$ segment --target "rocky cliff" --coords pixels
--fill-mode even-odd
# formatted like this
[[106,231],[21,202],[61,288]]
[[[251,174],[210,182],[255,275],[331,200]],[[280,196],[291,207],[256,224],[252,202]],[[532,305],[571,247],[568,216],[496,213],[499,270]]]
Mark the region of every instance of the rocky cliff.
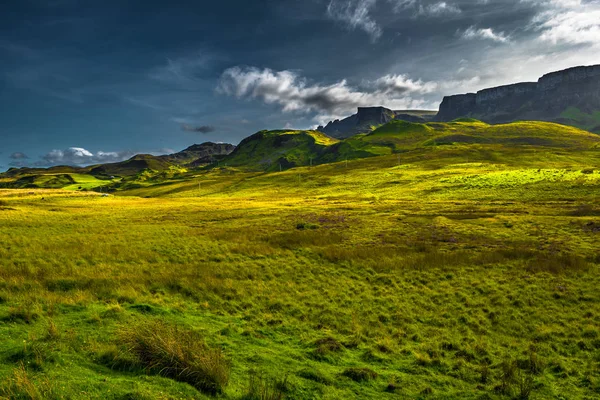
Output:
[[536,82],[521,83],[482,90],[478,92],[461,95],[448,96],[444,98],[435,121],[449,121],[463,117],[469,117],[479,119],[489,123],[501,123],[519,120],[539,120],[557,122],[582,128],[600,133],[600,65],[595,66],[577,67],[545,75]]
[[382,107],[358,107],[358,113],[342,120],[337,120],[329,122],[326,126],[320,126],[316,129],[334,138],[342,139],[350,137],[357,134],[370,132],[374,126],[385,124],[395,119],[400,119],[412,122],[427,122],[436,114],[434,111],[406,110],[395,111]]

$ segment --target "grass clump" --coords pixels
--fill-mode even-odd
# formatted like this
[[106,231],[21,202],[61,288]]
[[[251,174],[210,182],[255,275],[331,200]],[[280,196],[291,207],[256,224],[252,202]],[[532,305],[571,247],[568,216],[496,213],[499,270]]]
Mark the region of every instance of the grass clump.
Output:
[[309,369],[311,368],[303,369],[296,373],[296,375],[302,378],[325,385],[332,385],[332,380],[327,376],[321,372],[317,370]]
[[120,332],[121,341],[127,346],[127,350],[148,373],[156,374],[189,384],[200,391],[211,394],[221,393],[228,383],[230,372],[230,363],[224,356],[220,349],[211,348],[207,346],[202,338],[196,332],[174,325],[168,325],[161,321],[156,320],[144,322],[124,329]]
[[586,260],[581,256],[570,254],[555,254],[549,253],[539,255],[533,259],[529,260],[527,267],[528,271],[533,272],[548,272],[554,274],[564,273],[572,271],[580,271],[588,269],[589,266]]
[[319,225],[312,223],[304,222],[300,222],[296,224],[296,229],[301,230],[314,230],[319,228]]
[[315,347],[316,347],[312,354],[315,359],[320,360],[324,360],[330,358],[334,355],[340,353],[344,351],[344,346],[338,341],[335,338],[329,337],[318,340],[314,342]]
[[13,371],[12,376],[8,377],[6,384],[0,388],[0,399],[23,400],[40,400],[52,398],[56,398],[54,393],[54,389],[48,380],[45,380],[39,383],[34,382],[34,381],[26,369],[23,363],[20,363]]
[[0,319],[4,322],[18,322],[28,324],[32,323],[39,319],[40,315],[30,304],[26,306],[22,306],[12,307],[8,309],[8,315],[6,315]]
[[285,398],[285,394],[289,391],[289,384],[287,376],[282,379],[272,378],[266,377],[260,374],[255,371],[251,371],[248,384],[247,393],[242,398],[242,400],[281,400]]
[[376,372],[368,368],[356,368],[348,368],[343,371],[342,375],[351,379],[356,382],[362,382],[371,380],[375,379],[378,375]]

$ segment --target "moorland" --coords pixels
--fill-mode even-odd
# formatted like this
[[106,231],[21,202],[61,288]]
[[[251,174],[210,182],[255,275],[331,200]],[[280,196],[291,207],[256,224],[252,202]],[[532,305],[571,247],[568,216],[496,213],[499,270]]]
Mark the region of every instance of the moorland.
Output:
[[0,176],[0,391],[0,398],[35,399],[190,399],[194,398],[271,399],[429,398],[434,399],[591,399],[600,397],[600,136],[574,128],[535,121],[492,126],[471,119],[446,123],[413,123],[394,121],[366,134],[339,141],[314,131],[264,131],[245,139],[231,154],[198,167],[145,157],[104,169],[14,170]]

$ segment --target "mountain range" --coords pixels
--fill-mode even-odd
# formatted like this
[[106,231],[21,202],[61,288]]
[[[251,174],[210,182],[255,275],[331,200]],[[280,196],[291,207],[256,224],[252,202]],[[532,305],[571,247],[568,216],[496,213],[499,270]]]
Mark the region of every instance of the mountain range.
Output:
[[484,89],[476,93],[453,95],[444,97],[438,112],[415,110],[394,111],[383,107],[367,107],[358,109],[358,113],[344,119],[332,121],[325,126],[320,126],[316,129],[334,138],[347,138],[360,133],[367,133],[375,127],[397,119],[413,122],[428,122],[432,121],[447,122],[460,118],[472,118],[493,124],[527,120],[555,122],[580,128],[600,134],[600,65],[576,67],[544,75],[536,82],[526,82]]
[[460,119],[450,122],[433,122],[423,123],[393,120],[367,133],[359,134],[346,139],[336,139],[316,130],[290,130],[260,131],[243,140],[238,146],[210,143],[191,146],[183,151],[165,156],[137,155],[123,162],[83,167],[59,166],[46,169],[14,168],[0,175],[0,188],[49,188],[73,190],[104,190],[112,191],[137,189],[174,180],[188,181],[198,174],[214,170],[228,173],[247,172],[278,172],[298,167],[308,167],[338,162],[342,166],[350,160],[390,156],[398,157],[398,162],[405,157],[419,158],[444,157],[469,158],[468,154],[474,154],[477,159],[497,161],[497,154],[510,153],[512,158],[519,159],[547,151],[564,153],[567,157],[571,152],[596,151],[600,148],[600,136],[577,128],[548,122],[532,121],[492,125],[472,119]]
[[[333,121],[314,130],[290,130],[260,131],[242,140],[238,145],[208,142],[191,146],[177,153],[159,156],[141,154],[121,162],[80,167],[72,166],[56,166],[49,168],[12,168],[0,175],[0,187],[12,187],[91,188],[108,185],[114,188],[134,182],[169,179],[189,170],[220,167],[237,168],[252,171],[274,172],[292,168],[417,151],[437,146],[486,146],[493,150],[499,146],[513,148],[517,151],[528,146],[560,149],[585,150],[600,148],[600,137],[577,127],[600,134],[600,66],[574,68],[545,75],[536,82],[503,86],[472,93],[445,97],[438,112],[419,110],[392,110],[382,107],[361,107],[357,113],[345,119]],[[514,122],[522,120],[533,120],[528,122]]]
[[362,133],[367,133],[375,127],[385,124],[393,120],[404,120],[410,122],[417,122],[422,123],[431,121],[438,114],[434,111],[420,110],[391,110],[381,106],[377,107],[359,107],[357,113],[341,120],[330,121],[326,126],[319,126],[317,130],[335,138],[344,139]]
[[133,175],[145,170],[163,171],[174,165],[189,167],[196,167],[200,165],[210,164],[228,155],[237,147],[231,144],[221,143],[206,142],[201,144],[195,144],[179,152],[171,154],[158,156],[147,154],[138,154],[127,160],[120,162],[87,166],[83,167],[73,166],[55,166],[48,168],[11,168],[3,174],[0,175],[9,177],[27,174],[52,173],[58,174],[63,173],[77,173],[90,174],[96,176],[124,176]]

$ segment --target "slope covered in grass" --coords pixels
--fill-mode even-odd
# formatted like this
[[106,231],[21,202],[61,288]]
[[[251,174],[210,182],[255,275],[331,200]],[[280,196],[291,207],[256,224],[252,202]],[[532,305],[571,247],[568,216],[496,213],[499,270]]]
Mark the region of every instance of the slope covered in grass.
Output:
[[159,157],[146,154],[140,154],[122,162],[106,164],[95,166],[89,168],[91,175],[100,176],[128,176],[137,174],[145,170],[162,171],[167,170],[172,164],[168,161]]
[[[413,152],[419,153],[436,146],[446,147],[448,152],[462,152],[466,155],[474,151],[502,152],[526,155],[532,149],[544,150],[566,149],[570,151],[582,151],[600,148],[600,136],[572,127],[546,122],[520,122],[497,125],[491,125],[472,119],[461,119],[447,123],[414,123],[397,120],[377,128],[369,134],[362,134],[343,140],[337,140],[317,131],[261,131],[243,140],[231,154],[218,156],[217,161],[205,166],[189,166],[198,170],[203,168],[228,167],[249,171],[275,172],[305,166],[343,162],[358,159]],[[113,190],[163,183],[171,179],[184,179],[181,173],[184,168],[169,161],[169,157],[157,157],[149,155],[138,155],[126,161],[83,168],[63,167],[54,167],[50,169],[13,169],[0,175],[0,185],[6,187],[91,188],[101,186],[94,183],[74,186],[77,182],[35,177],[55,175],[62,171],[91,176],[90,180],[95,181],[98,176]],[[125,177],[121,185],[108,182],[111,177]],[[177,153],[185,158],[186,151]]]
[[575,107],[568,107],[560,116],[559,121],[567,124],[577,126],[590,131],[596,133],[600,134],[600,111],[590,112],[585,112]]
[[364,136],[362,140],[374,144],[391,146],[394,150],[405,151],[425,146],[461,144],[492,144],[508,146],[524,146],[561,147],[584,149],[592,148],[600,144],[600,136],[572,127],[553,123],[534,121],[518,122],[507,124],[491,125],[472,119],[462,119],[447,123],[432,123],[422,124],[403,121],[394,121],[375,130],[371,134]]
[[311,159],[316,162],[327,150],[331,146],[339,141],[317,131],[283,131],[261,131],[243,140],[230,155],[225,158],[221,163],[231,166],[237,166],[252,169],[272,171],[310,164]]
[[53,173],[47,173],[40,171],[36,174],[27,174],[15,177],[11,179],[7,178],[0,180],[0,187],[17,189],[22,188],[40,188],[72,190],[88,190],[108,185],[113,181],[102,179],[98,179],[92,175],[84,173],[70,173],[61,174]]
[[17,398],[39,392],[38,398],[106,398],[109,390],[112,398],[209,398],[217,390],[224,399],[258,398],[268,391],[278,398],[368,399],[419,398],[449,399],[596,398],[600,392],[598,327],[600,320],[598,237],[600,233],[600,155],[597,150],[577,151],[559,147],[548,152],[460,144],[452,146],[432,146],[404,154],[367,158],[265,174],[226,167],[189,172],[187,178],[119,192],[110,197],[62,191],[0,190],[0,338],[0,397]]
[[[600,232],[600,154],[595,136],[576,130],[564,139],[562,126],[524,123],[495,126],[464,120],[446,124],[390,124],[368,135],[340,142],[321,137],[286,136],[279,147],[275,145],[282,133],[265,134],[269,142],[291,160],[303,161],[284,143],[292,139],[323,157],[338,148],[338,162],[268,172],[229,165],[196,169],[146,170],[117,182],[115,196],[56,190],[0,190],[0,338],[0,397],[77,398],[125,398],[196,398],[253,399],[272,392],[275,398],[373,399],[400,398],[478,399],[551,398],[588,399],[600,394],[599,334],[600,314],[598,245]],[[381,156],[350,159],[344,157],[342,143],[356,149],[381,149]],[[266,148],[258,141],[238,156],[257,163]],[[486,142],[449,141],[441,146],[439,139],[454,134],[487,138]],[[546,143],[515,143],[509,139],[526,134]],[[81,185],[88,176],[69,175]]]

